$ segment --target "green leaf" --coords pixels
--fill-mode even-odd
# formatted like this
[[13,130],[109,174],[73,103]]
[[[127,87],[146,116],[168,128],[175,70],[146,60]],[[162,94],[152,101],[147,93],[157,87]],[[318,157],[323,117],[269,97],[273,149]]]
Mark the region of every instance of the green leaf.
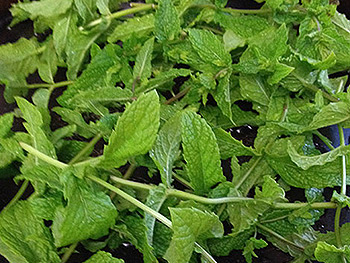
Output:
[[345,155],[350,152],[350,146],[341,146],[337,148],[326,153],[314,156],[306,156],[300,155],[297,151],[293,146],[291,142],[289,142],[288,145],[288,153],[291,158],[291,160],[301,168],[304,170],[306,170],[313,166],[321,166],[325,164],[325,163],[334,162],[335,160],[339,161],[339,156]]
[[196,193],[205,193],[209,191],[211,186],[215,185],[216,183],[225,181],[221,167],[219,151],[214,133],[208,124],[200,116],[193,112],[184,112],[182,119],[182,145],[184,153],[183,153],[186,163],[186,168],[191,184],[194,188]]
[[[108,44],[102,51],[98,48],[96,53],[87,67],[75,82],[67,88],[63,95],[58,98],[58,102],[63,106],[72,109],[79,108],[82,99],[86,96],[90,99],[93,92],[102,94],[100,95],[96,95],[96,99],[104,97],[104,92],[108,92],[103,89],[111,89],[112,86],[115,86],[115,83],[108,79],[108,75],[110,70],[117,71],[120,69],[120,64],[116,54],[114,46]],[[112,91],[111,95],[115,94],[118,89],[117,87],[116,90]],[[110,95],[106,97],[112,99]]]
[[240,250],[244,249],[246,241],[254,234],[254,229],[252,228],[233,236],[231,235],[227,235],[221,238],[216,238],[208,239],[207,242],[209,248],[212,255],[217,256],[228,256],[232,250]]
[[[146,205],[155,211],[159,211],[163,204],[166,199],[166,189],[163,184],[162,186],[161,183],[159,186],[155,188],[150,190],[146,201]],[[152,247],[153,243],[154,232],[156,221],[155,217],[147,213],[145,213],[145,225],[147,229],[147,238],[148,242]]]
[[170,187],[172,182],[172,171],[174,163],[180,154],[181,130],[181,114],[176,114],[165,123],[159,132],[155,143],[150,153],[151,157],[157,166],[157,167],[160,172],[162,181],[165,186]]
[[159,126],[159,99],[156,91],[153,91],[141,96],[135,101],[127,107],[125,111],[119,119],[117,124],[109,139],[109,142],[104,151],[104,156],[107,162],[114,167],[119,167],[124,164],[129,157],[147,153],[151,148],[155,140]]
[[48,229],[44,226],[44,222],[33,213],[30,203],[26,201],[21,201],[16,204],[3,210],[0,215],[0,252],[9,262],[13,263],[24,262],[22,263],[41,262],[46,262],[59,263],[60,259],[57,254],[51,235]]
[[346,245],[344,247],[338,248],[323,241],[317,242],[317,246],[315,250],[315,255],[316,259],[325,263],[334,263],[343,262],[342,258],[344,255],[344,257],[348,262],[350,259],[350,246]]
[[180,69],[172,68],[172,69],[165,71],[160,72],[160,73],[153,78],[149,79],[149,81],[142,83],[141,82],[141,86],[135,88],[135,91],[138,93],[155,89],[159,89],[159,90],[165,87],[166,89],[168,86],[168,84],[172,86],[173,86],[173,80],[178,77],[183,77],[187,76],[191,74],[191,70],[185,69]]
[[255,150],[250,147],[245,146],[242,142],[237,140],[230,135],[230,133],[226,132],[226,131],[220,128],[218,129],[214,129],[214,131],[217,141],[218,147],[219,145],[220,154],[222,159],[227,159],[234,156],[252,156],[256,155],[256,154]]
[[84,261],[84,263],[97,263],[95,262],[104,263],[123,263],[125,262],[121,259],[114,258],[110,253],[102,251],[99,251],[88,259],[89,260]]
[[251,101],[256,102],[260,104],[265,106],[269,105],[271,95],[271,91],[267,84],[266,84],[260,76],[252,75],[241,74],[239,79],[240,89],[240,90],[242,97]]
[[219,83],[215,92],[214,93],[214,98],[216,101],[219,107],[225,116],[227,116],[232,122],[232,111],[231,107],[232,101],[231,103],[230,84],[230,75],[232,74],[228,74],[218,81],[220,82]]
[[174,40],[180,32],[181,28],[180,27],[180,22],[178,14],[176,9],[171,0],[160,0],[157,11],[155,16],[154,27],[154,33],[157,39],[161,42],[168,40]]
[[140,50],[136,58],[133,74],[134,81],[135,80],[139,80],[143,81],[147,79],[151,76],[152,71],[152,67],[151,63],[153,50],[154,38],[150,38],[152,39],[147,40]]
[[194,244],[197,239],[212,237],[219,237],[223,235],[223,227],[219,219],[215,214],[193,208],[170,208],[171,217],[173,225],[174,234],[169,247],[164,257],[170,263],[178,263],[189,262],[194,249]]
[[229,53],[225,49],[223,44],[219,38],[211,32],[209,31],[197,29],[189,29],[189,39],[195,51],[196,51],[203,61],[213,64],[220,67],[229,67],[231,64],[231,57]]
[[265,247],[269,244],[262,239],[257,239],[252,237],[246,242],[246,246],[244,247],[243,254],[245,258],[248,263],[252,263],[252,258],[255,257],[259,257],[255,254],[254,250],[256,249],[260,249]]
[[153,254],[153,248],[151,247],[147,238],[147,232],[148,230],[143,219],[133,216],[127,216],[123,220],[134,241],[135,242],[132,242],[135,246],[143,255],[143,261],[146,263],[151,263],[158,262],[154,255]]
[[289,75],[295,68],[282,63],[276,63],[274,70],[274,73],[269,77],[267,81],[269,85],[273,85],[278,83],[283,79]]
[[8,102],[14,102],[14,96],[19,95],[25,95],[26,91],[26,78],[29,74],[34,73],[37,68],[38,62],[38,54],[40,53],[39,44],[33,39],[29,40],[22,38],[17,41],[18,42],[5,44],[0,46],[0,82],[6,84],[6,89],[4,94],[5,98]]
[[147,36],[153,31],[154,27],[155,20],[153,14],[148,14],[143,16],[131,18],[127,20],[121,24],[117,26],[114,30],[108,37],[108,42],[111,43],[117,42],[118,40],[125,41],[135,36],[140,38],[143,37]]
[[11,129],[13,122],[14,118],[14,114],[12,113],[6,113],[0,116],[0,138],[4,138],[9,136],[12,132],[11,133]]
[[90,238],[96,239],[108,234],[108,229],[115,224],[115,219],[118,214],[108,195],[96,189],[88,184],[84,179],[80,179],[73,176],[70,171],[67,171],[65,175],[66,178],[64,195],[67,201],[67,206],[57,209],[52,226],[52,230],[55,241],[55,245],[58,247],[64,246],[83,240]]
[[43,119],[41,114],[38,108],[23,98],[17,97],[16,100],[17,104],[21,111],[26,122],[24,125],[26,129],[31,136],[33,141],[34,148],[43,153],[53,158],[57,158],[56,157],[55,149],[53,145],[48,139],[42,128],[44,123],[43,124]]
[[332,202],[335,202],[339,204],[343,207],[349,206],[350,208],[350,198],[348,196],[341,194],[339,194],[335,191],[333,191],[332,200],[331,198]]
[[229,29],[227,30],[226,30],[223,36],[223,39],[225,50],[230,52],[231,51],[239,47],[243,47],[244,46],[246,42],[245,39],[238,35],[233,31]]
[[348,104],[344,102],[340,101],[341,102],[334,103],[330,103],[321,109],[321,111],[315,115],[312,121],[307,129],[310,130],[316,130],[316,129],[340,123],[346,121],[350,118],[350,109]]
[[92,0],[74,0],[74,4],[77,9],[78,13],[85,23],[93,19],[97,15],[96,10],[97,10],[96,1]]
[[20,11],[14,9],[21,9],[21,10],[30,14],[29,18],[33,20],[39,17],[51,17],[58,16],[65,13],[71,7],[73,0],[44,0],[40,1],[30,2],[24,3],[20,2],[12,7],[12,12],[16,13]]
[[48,83],[54,83],[54,77],[56,74],[58,66],[58,58],[54,47],[52,38],[50,38],[50,40],[46,43],[46,47],[40,58],[40,62],[38,66],[38,72],[42,80]]
[[72,125],[76,125],[77,133],[82,136],[86,138],[90,138],[94,136],[95,132],[96,134],[98,132],[93,129],[92,129],[90,125],[86,123],[84,119],[81,114],[75,111],[69,109],[57,107],[53,108],[53,111],[60,115],[64,121]]

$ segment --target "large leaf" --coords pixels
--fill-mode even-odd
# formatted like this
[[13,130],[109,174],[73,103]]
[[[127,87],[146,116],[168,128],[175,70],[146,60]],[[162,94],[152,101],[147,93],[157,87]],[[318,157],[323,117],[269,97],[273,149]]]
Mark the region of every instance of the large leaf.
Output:
[[111,201],[109,196],[89,185],[85,180],[74,177],[70,170],[60,176],[66,176],[64,195],[67,201],[67,206],[58,208],[53,221],[52,230],[55,241],[55,245],[58,247],[69,245],[69,244],[90,238],[96,239],[108,234],[108,229],[115,224],[115,219],[118,213]]
[[173,225],[172,230],[173,228],[174,234],[171,243],[164,257],[170,263],[178,263],[189,262],[193,251],[195,242],[197,238],[219,237],[223,235],[223,227],[219,219],[215,214],[193,208],[170,208],[171,217]]
[[155,90],[141,96],[137,100],[127,107],[125,111],[119,119],[117,124],[109,139],[109,142],[104,151],[104,155],[106,162],[115,167],[118,167],[126,163],[128,158],[134,156],[147,153],[151,148],[155,140],[159,126],[159,99]]
[[12,263],[17,263],[48,262],[57,263],[61,261],[55,250],[52,237],[49,231],[45,226],[43,220],[37,217],[33,212],[30,204],[26,201],[22,201],[13,206],[4,209],[0,215],[0,253]]
[[187,164],[186,167],[190,181],[196,192],[200,194],[208,192],[212,186],[219,182],[225,181],[221,167],[219,151],[215,136],[209,125],[200,116],[193,112],[187,112],[183,114],[182,123],[182,139],[183,143],[182,145],[184,153],[184,158]]
[[264,82],[262,78],[258,76],[248,75],[242,74],[239,79],[240,88],[242,88],[240,90],[242,97],[266,106],[268,105],[270,100],[271,94],[270,88],[268,87],[267,83]]

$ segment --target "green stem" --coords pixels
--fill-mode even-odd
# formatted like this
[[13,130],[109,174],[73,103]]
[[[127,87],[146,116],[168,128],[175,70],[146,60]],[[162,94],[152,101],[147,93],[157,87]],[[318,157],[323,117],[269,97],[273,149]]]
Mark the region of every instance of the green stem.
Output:
[[[117,19],[118,18],[128,15],[133,14],[144,11],[150,10],[155,8],[156,6],[153,4],[145,4],[143,5],[138,5],[134,7],[127,9],[126,9],[113,13],[105,18],[109,20]],[[103,18],[99,18],[91,22],[84,28],[85,27],[81,27],[78,29],[83,30],[95,26],[103,22]]]
[[[174,189],[167,189],[166,192],[167,196],[172,196],[177,197],[181,199],[188,199],[200,202],[206,204],[218,204],[233,203],[250,201],[254,201],[256,199],[245,197],[234,197],[212,198],[208,198],[189,193],[182,191]],[[335,208],[338,206],[332,202],[318,202],[314,203],[276,203],[272,206],[276,209],[299,209],[303,207],[310,206],[311,209],[328,209]],[[124,185],[134,188],[145,190],[152,190],[157,186],[136,182],[135,182],[114,176],[111,176],[112,181]]]
[[99,133],[76,155],[68,164],[69,165],[75,164],[77,162],[94,146],[101,138],[103,136]]
[[78,244],[78,242],[76,243],[71,244],[67,250],[62,257],[61,262],[62,263],[66,263],[70,257],[74,252]]
[[316,93],[320,90],[321,90],[323,97],[327,99],[332,102],[338,102],[338,99],[329,94],[324,91],[320,89],[314,85],[308,83],[302,78],[296,74],[292,72],[291,75],[292,75],[300,81],[304,87],[315,93]]
[[[341,194],[346,195],[347,178],[346,163],[346,157],[344,154],[342,157],[342,181],[341,190]],[[338,129],[339,133],[340,143],[341,146],[345,146],[345,141],[344,132],[342,126],[338,124]]]
[[182,97],[187,94],[190,89],[190,87],[188,87],[178,93],[173,97],[164,102],[165,105],[168,105]]
[[66,86],[70,85],[74,83],[73,81],[61,81],[63,82],[51,83],[53,84],[47,83],[31,84],[27,85],[26,87],[30,89],[43,88],[57,88]]
[[128,180],[126,180],[122,178],[114,176],[110,176],[110,179],[115,182],[120,184],[123,185],[138,189],[145,190],[151,190],[155,188],[156,186],[148,184],[141,183]]
[[150,214],[161,222],[165,225],[170,228],[172,227],[171,221],[161,214],[155,211],[138,200],[134,198],[118,188],[93,175],[86,175],[86,177],[95,182],[99,184],[122,197],[126,200],[138,207],[144,211]]
[[[164,216],[133,197],[116,187],[106,182],[99,178],[92,175],[86,175],[86,177],[95,182],[99,184],[113,192],[117,194],[123,198],[136,206],[147,213],[148,213],[154,217],[165,225],[170,228],[172,228],[172,223],[169,219]],[[215,259],[202,247],[196,242],[195,244],[197,248],[201,251],[202,255],[208,260],[208,262],[215,263],[216,263]]]
[[179,181],[182,185],[192,190],[194,190],[190,183],[186,180],[180,176],[179,177],[176,173],[172,173],[173,176],[175,180]]
[[342,243],[340,233],[340,217],[342,208],[339,204],[336,210],[334,224],[334,229],[337,246],[340,247],[338,248],[342,247]]
[[240,187],[251,173],[262,159],[262,156],[260,156],[260,157],[256,159],[256,160],[250,168],[244,175],[237,183],[235,186],[235,190],[239,189]]
[[265,14],[270,13],[273,11],[269,9],[240,9],[226,8],[221,9],[225,12],[233,14]]
[[128,180],[133,174],[137,167],[135,164],[130,164],[130,165],[127,170],[123,176],[123,180],[124,178],[127,182],[127,178]]
[[268,228],[263,225],[259,223],[257,223],[256,226],[261,229],[267,232],[275,237],[288,244],[294,246],[294,247],[303,251],[304,249],[305,248],[285,238],[279,234],[269,228]]
[[261,224],[274,222],[282,220],[289,217],[289,214],[279,217],[265,220],[260,221]]
[[29,184],[29,181],[27,180],[25,180],[22,184],[20,188],[16,194],[12,199],[7,205],[6,207],[9,207],[15,204],[22,196],[27,188]]
[[337,204],[332,202],[317,202],[313,203],[277,203],[273,204],[273,207],[276,209],[299,209],[308,206],[312,209],[333,209],[337,207]]
[[52,158],[41,152],[37,150],[31,146],[25,143],[21,142],[20,141],[20,146],[29,153],[46,162],[47,163],[62,169],[64,169],[68,167],[68,165]]
[[312,132],[321,139],[326,145],[330,150],[334,150],[335,149],[334,146],[333,146],[328,138],[320,133],[320,132],[316,130],[317,131]]

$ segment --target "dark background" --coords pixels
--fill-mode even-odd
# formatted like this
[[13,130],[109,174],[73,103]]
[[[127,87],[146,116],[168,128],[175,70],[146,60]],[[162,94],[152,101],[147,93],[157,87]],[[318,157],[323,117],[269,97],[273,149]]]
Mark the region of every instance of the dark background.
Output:
[[[33,34],[32,22],[28,21],[21,23],[12,29],[8,28],[12,18],[8,9],[14,0],[0,0],[0,44],[17,41],[21,37],[31,37]],[[254,262],[267,263],[282,263],[291,261],[292,259],[289,255],[284,253],[271,245],[266,248],[257,251],[259,258],[254,260]],[[20,185],[16,185],[11,178],[0,178],[0,211],[9,202],[19,189]],[[126,263],[143,263],[141,254],[131,245],[125,244],[116,251],[109,251],[115,256],[124,259]],[[320,231],[333,231],[334,214],[334,210],[326,210],[320,221],[316,223],[315,228]],[[243,263],[245,261],[241,254],[241,251],[233,251],[229,256],[217,258],[218,263]],[[259,8],[261,5],[251,0],[230,0],[229,6],[235,8]],[[76,250],[80,253],[73,254],[68,262],[82,262],[91,256],[90,252],[85,250],[80,244]],[[15,108],[15,104],[7,104],[3,97],[3,93],[4,87],[0,85],[0,115],[11,111]],[[241,132],[232,131],[233,137],[242,136],[242,131],[244,135],[240,139],[251,141],[255,136],[254,131],[244,128],[238,128]],[[304,194],[302,189],[293,188],[288,197],[289,201],[304,200]],[[350,0],[341,0],[338,7],[338,11],[345,14],[350,18]],[[341,223],[350,222],[350,214],[348,208],[342,211]],[[13,130],[24,130],[20,120],[16,119]],[[58,89],[53,95],[51,104],[55,106],[55,98],[63,91]],[[330,138],[334,137],[332,129],[327,129],[322,132]],[[334,189],[325,189],[325,197],[329,200]],[[30,187],[24,195],[23,199],[29,196],[32,190]],[[0,256],[0,263],[7,263],[7,260]],[[33,80],[35,83],[35,76],[33,76]]]

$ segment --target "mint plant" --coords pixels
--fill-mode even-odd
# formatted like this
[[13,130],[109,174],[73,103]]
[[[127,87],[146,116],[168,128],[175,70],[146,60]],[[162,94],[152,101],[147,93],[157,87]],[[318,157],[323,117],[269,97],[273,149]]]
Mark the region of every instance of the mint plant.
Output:
[[[292,256],[296,262],[350,262],[350,223],[340,224],[340,213],[350,202],[346,190],[348,180],[350,146],[345,145],[343,129],[350,127],[350,98],[347,88],[347,75],[342,73],[350,69],[350,22],[327,0],[266,0],[260,9],[234,9],[226,7],[228,1],[194,0],[150,0],[145,3],[128,3],[129,8],[123,9],[122,1],[40,0],[20,2],[12,6],[12,25],[31,19],[36,33],[45,33],[45,40],[39,41],[36,36],[0,46],[0,82],[5,85],[4,96],[9,103],[17,103],[18,110],[0,116],[0,177],[15,169],[14,181],[22,183],[20,190],[0,213],[0,253],[10,262],[67,262],[79,243],[95,254],[85,262],[124,262],[105,251],[113,251],[125,242],[131,243],[142,253],[144,262],[216,262],[217,257],[228,255],[233,250],[241,250],[247,262],[253,262],[257,250],[271,244]],[[313,228],[326,209],[335,209],[334,232],[322,233]],[[233,137],[229,131],[241,126],[257,127],[257,135],[252,146]],[[339,130],[340,146],[336,148],[318,129],[336,124]],[[285,193],[296,188],[303,188],[306,202],[290,202]],[[14,132],[11,128],[15,118],[23,118],[26,132]],[[58,114],[65,124],[58,129],[52,130],[53,113]],[[330,150],[320,153],[313,141],[317,136]],[[335,188],[332,200],[325,200],[322,190],[327,187]],[[25,200],[19,200],[30,183],[35,191]],[[41,83],[28,83],[28,77],[36,72],[40,77]],[[57,72],[66,70],[66,81],[55,82]],[[141,182],[134,177],[141,167],[147,171]],[[97,142],[105,144],[101,154],[92,153]],[[56,99],[59,107],[49,108],[49,99]],[[62,95],[52,98],[54,89],[62,89]],[[252,105],[251,110],[242,109],[242,102]],[[230,169],[223,171],[223,162],[230,164]]]

